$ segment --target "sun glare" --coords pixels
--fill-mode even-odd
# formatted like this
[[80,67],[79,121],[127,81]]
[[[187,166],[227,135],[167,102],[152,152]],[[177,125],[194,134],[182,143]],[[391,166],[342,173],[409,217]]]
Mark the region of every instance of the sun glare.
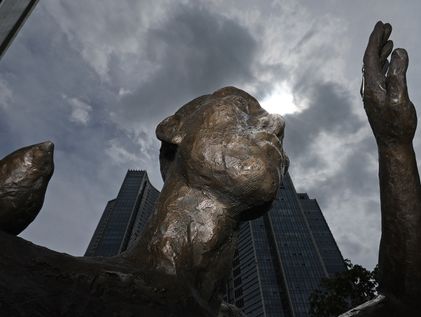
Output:
[[260,103],[263,108],[270,113],[275,113],[283,115],[302,111],[294,102],[294,98],[291,90],[289,86],[284,82],[279,85],[277,85],[270,95],[266,96]]

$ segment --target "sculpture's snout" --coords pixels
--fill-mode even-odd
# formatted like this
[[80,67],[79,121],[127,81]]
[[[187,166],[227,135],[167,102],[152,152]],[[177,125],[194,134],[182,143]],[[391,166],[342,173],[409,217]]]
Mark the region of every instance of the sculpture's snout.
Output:
[[41,149],[46,150],[44,151],[50,152],[54,151],[54,143],[50,141],[46,141],[44,142],[39,145]]
[[277,114],[269,114],[269,113],[266,115],[261,117],[258,122],[258,127],[268,133],[276,135],[278,138],[282,140],[284,133],[285,123],[284,119],[281,115]]

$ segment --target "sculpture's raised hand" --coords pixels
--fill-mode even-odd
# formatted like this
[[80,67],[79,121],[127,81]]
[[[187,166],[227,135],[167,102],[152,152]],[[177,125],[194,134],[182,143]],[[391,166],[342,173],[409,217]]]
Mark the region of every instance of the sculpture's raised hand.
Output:
[[406,77],[406,73],[408,65],[408,56],[406,50],[400,48],[393,51],[390,64],[387,59],[393,48],[393,42],[388,40],[392,30],[391,24],[384,24],[379,20],[370,36],[368,44],[364,56],[362,95],[365,109],[373,132],[379,145],[386,144],[406,144],[412,141],[415,132],[417,121],[415,109],[408,96]]
[[393,43],[388,39],[392,29],[390,24],[384,24],[380,21],[376,25],[370,36],[367,48],[364,55],[364,73],[362,95],[365,109],[378,146],[379,162],[379,177],[382,226],[382,232],[379,251],[379,291],[381,295],[377,299],[347,313],[342,316],[381,317],[419,316],[421,309],[421,255],[420,251],[421,241],[421,187],[415,154],[412,143],[417,123],[416,111],[408,96],[406,77],[406,73],[408,65],[408,57],[405,49],[396,49],[392,54],[390,64],[386,61],[393,48]]

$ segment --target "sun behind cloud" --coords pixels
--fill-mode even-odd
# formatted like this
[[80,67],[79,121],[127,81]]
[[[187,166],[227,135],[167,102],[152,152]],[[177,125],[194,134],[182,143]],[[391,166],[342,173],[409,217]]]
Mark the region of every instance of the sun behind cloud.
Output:
[[303,109],[295,103],[293,94],[291,89],[287,82],[282,82],[276,85],[274,90],[270,94],[263,98],[263,99],[260,103],[263,108],[270,113],[275,113],[283,115],[288,114],[296,113],[297,112],[301,112]]

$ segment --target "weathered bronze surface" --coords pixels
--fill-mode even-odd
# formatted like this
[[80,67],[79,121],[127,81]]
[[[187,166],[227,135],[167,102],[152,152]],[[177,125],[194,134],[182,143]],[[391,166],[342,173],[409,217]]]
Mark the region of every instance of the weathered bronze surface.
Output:
[[384,24],[380,21],[376,25],[370,37],[364,57],[363,82],[362,95],[365,109],[378,146],[379,160],[379,172],[382,224],[382,232],[379,255],[380,283],[380,290],[384,297],[343,316],[381,316],[386,317],[397,316],[421,316],[421,188],[415,155],[412,143],[417,123],[417,118],[414,106],[409,99],[406,80],[406,73],[408,66],[408,55],[404,49],[397,49],[392,52],[390,64],[387,60],[393,48],[393,43],[389,39],[392,29],[390,24]]
[[[7,316],[240,316],[236,308],[221,303],[221,292],[229,271],[241,221],[255,218],[266,212],[275,196],[282,175],[288,167],[288,160],[282,149],[284,123],[281,117],[267,114],[253,97],[233,87],[226,87],[210,95],[200,97],[183,106],[177,113],[161,122],[156,132],[162,143],[160,156],[161,170],[165,182],[154,216],[141,239],[124,254],[110,258],[92,257],[74,257],[49,250],[14,236],[24,229],[33,219],[41,207],[47,184],[53,170],[51,143],[40,144],[17,151],[0,161],[0,241],[2,248],[0,259],[0,312]],[[377,142],[379,154],[379,171],[382,217],[382,234],[379,259],[381,278],[381,297],[343,316],[419,316],[421,309],[421,188],[412,142],[417,122],[415,110],[408,96],[405,76],[409,60],[404,49],[393,51],[390,64],[386,61],[394,46],[389,39],[392,26],[379,22],[372,33],[364,57],[364,80],[362,92],[365,109]]]
[[0,230],[16,235],[23,231],[36,217],[42,206],[48,183],[53,173],[54,168],[53,161],[53,149],[54,147],[52,142],[46,142],[30,146],[20,149],[0,160]]
[[[221,295],[231,267],[234,249],[237,241],[240,222],[260,216],[269,209],[275,197],[282,177],[288,166],[288,159],[282,149],[284,122],[281,116],[268,114],[252,96],[234,87],[226,87],[210,95],[200,97],[188,103],[173,115],[159,124],[156,133],[162,144],[160,156],[162,174],[165,181],[155,213],[143,236],[132,248],[121,255],[111,258],[89,257],[73,257],[36,246],[22,239],[0,232],[3,256],[0,256],[0,311],[8,316],[230,316],[240,316],[240,312],[233,307],[221,303]],[[4,228],[15,234],[15,225],[12,219]],[[26,160],[19,160],[16,169],[21,169]],[[16,222],[20,221],[20,210],[15,210]]]
[[158,138],[163,142],[160,158],[165,183],[160,195],[155,216],[135,248],[144,252],[128,252],[127,258],[148,268],[152,267],[167,274],[181,279],[190,289],[194,289],[204,308],[214,310],[220,303],[219,293],[228,277],[237,240],[238,226],[241,221],[256,218],[268,210],[277,193],[281,176],[286,168],[287,159],[282,149],[284,122],[281,116],[269,114],[261,108],[254,98],[242,91],[232,87],[228,87],[217,91],[213,95],[202,96],[185,105],[172,116],[160,123],[156,131]]

